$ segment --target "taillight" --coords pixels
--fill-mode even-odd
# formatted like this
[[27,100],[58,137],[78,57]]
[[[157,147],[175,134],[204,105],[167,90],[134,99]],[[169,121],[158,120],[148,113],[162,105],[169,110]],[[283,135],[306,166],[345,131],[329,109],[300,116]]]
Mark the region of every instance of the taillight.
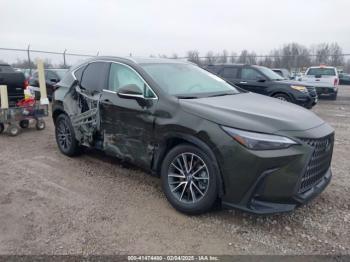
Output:
[[29,81],[27,80],[25,80],[24,83],[24,89],[26,89],[29,85]]
[[338,78],[335,78],[334,81],[334,86],[338,85]]

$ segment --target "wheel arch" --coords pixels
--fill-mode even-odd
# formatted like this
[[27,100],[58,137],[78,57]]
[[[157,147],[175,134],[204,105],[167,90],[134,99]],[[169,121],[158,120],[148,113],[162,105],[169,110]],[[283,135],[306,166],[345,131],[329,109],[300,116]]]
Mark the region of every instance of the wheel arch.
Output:
[[54,124],[56,123],[56,121],[57,117],[61,114],[66,114],[66,113],[63,106],[62,102],[55,102],[52,107],[52,116]]
[[280,90],[276,91],[275,91],[269,95],[272,97],[273,97],[278,94],[280,94],[288,96],[291,100],[293,102],[295,101],[294,97],[292,95],[285,91]]
[[222,174],[220,169],[219,162],[212,149],[203,141],[201,139],[189,134],[174,134],[169,136],[162,140],[155,152],[152,163],[152,173],[159,177],[160,173],[161,165],[165,157],[170,150],[178,145],[183,144],[189,144],[199,148],[209,155],[209,157],[213,160],[215,168],[218,174],[218,186],[219,198],[224,194],[224,187]]

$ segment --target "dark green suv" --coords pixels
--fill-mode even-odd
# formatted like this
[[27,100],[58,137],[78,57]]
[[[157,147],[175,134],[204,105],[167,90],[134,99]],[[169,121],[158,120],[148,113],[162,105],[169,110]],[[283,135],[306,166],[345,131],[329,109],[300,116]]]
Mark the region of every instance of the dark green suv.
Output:
[[225,207],[236,208],[256,213],[268,213],[289,211],[319,194],[331,180],[331,171],[330,167],[333,149],[334,133],[333,129],[313,113],[303,108],[284,101],[242,91],[216,76],[190,63],[173,60],[157,59],[140,59],[105,57],[99,57],[87,61],[72,68],[62,81],[58,83],[53,100],[53,116],[58,147],[63,154],[72,156],[81,152],[82,147],[98,148],[108,154],[133,163],[161,177],[163,189],[168,200],[177,210],[190,214],[196,214],[208,211],[219,200]]

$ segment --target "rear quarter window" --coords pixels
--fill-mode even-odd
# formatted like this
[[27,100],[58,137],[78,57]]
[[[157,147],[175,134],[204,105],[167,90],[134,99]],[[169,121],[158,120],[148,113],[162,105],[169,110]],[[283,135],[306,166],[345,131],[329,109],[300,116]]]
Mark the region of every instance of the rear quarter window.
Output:
[[307,75],[316,76],[320,75],[321,76],[336,76],[336,72],[334,68],[310,68],[307,73]]

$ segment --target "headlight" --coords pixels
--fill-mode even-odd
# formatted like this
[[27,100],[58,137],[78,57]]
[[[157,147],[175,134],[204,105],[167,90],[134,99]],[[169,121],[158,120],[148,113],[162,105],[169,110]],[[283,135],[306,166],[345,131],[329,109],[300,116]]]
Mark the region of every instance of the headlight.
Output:
[[228,127],[222,126],[223,130],[227,132],[231,137],[244,146],[250,149],[257,150],[265,150],[282,149],[287,148],[298,143],[286,137],[275,135],[265,134],[246,131],[236,129]]
[[308,92],[305,86],[291,85],[290,87],[301,92],[305,92],[304,93]]

